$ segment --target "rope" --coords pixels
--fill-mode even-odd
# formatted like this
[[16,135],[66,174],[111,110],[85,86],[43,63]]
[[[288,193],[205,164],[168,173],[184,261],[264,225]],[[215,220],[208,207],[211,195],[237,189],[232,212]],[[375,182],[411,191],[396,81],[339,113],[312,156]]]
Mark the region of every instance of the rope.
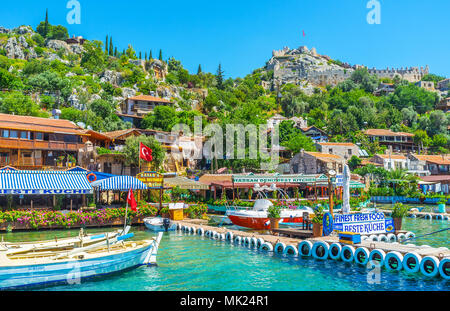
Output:
[[419,238],[430,235],[445,231],[450,230],[450,226],[449,228],[446,228],[436,231],[426,234],[423,235],[410,238],[403,241],[400,243],[403,243],[410,240]]

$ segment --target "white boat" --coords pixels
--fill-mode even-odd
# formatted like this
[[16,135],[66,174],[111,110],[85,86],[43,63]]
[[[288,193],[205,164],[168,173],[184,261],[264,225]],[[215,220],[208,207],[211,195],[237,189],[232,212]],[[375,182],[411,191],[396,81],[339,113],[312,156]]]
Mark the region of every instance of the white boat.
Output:
[[85,234],[83,229],[80,229],[80,234],[76,237],[68,238],[64,238],[45,241],[25,242],[17,243],[3,242],[5,241],[0,242],[0,252],[4,251],[9,254],[18,253],[30,250],[36,251],[41,250],[50,250],[65,249],[89,246],[89,245],[110,239],[123,235],[127,234],[131,227],[127,226],[124,231],[122,229],[111,232],[99,234]]
[[172,222],[171,220],[167,218],[155,217],[150,217],[148,218],[144,218],[143,221],[146,227],[150,230],[157,232],[175,231],[176,229],[176,223]]
[[[259,199],[255,201],[253,209],[249,210],[228,210],[226,214],[233,224],[242,227],[249,228],[257,230],[268,230],[271,228],[267,210],[270,206],[274,205],[269,200],[265,199]],[[303,213],[313,214],[312,209],[304,207],[300,209],[282,209],[280,213],[280,222],[285,223],[296,223],[298,224],[303,222]]]
[[56,251],[30,251],[17,254],[9,254],[0,251],[0,290],[13,289],[59,283],[66,284],[78,284],[84,279],[92,277],[110,274],[144,265],[156,264],[156,256],[162,234],[161,232],[156,239],[141,241],[124,241],[134,235],[130,234],[110,239],[85,247],[71,250]]

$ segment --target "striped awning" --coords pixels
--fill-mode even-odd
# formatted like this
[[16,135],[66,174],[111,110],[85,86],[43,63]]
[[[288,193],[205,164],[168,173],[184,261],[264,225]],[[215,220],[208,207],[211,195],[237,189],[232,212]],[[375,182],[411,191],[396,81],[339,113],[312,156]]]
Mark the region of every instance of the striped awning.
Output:
[[88,181],[84,172],[45,171],[0,171],[0,194],[11,194],[15,195],[32,194],[88,194],[93,192],[93,189]]
[[134,190],[143,190],[149,188],[145,184],[136,178],[131,176],[116,176],[91,183],[92,187],[98,188],[101,191],[115,190],[116,191],[128,191],[130,188]]

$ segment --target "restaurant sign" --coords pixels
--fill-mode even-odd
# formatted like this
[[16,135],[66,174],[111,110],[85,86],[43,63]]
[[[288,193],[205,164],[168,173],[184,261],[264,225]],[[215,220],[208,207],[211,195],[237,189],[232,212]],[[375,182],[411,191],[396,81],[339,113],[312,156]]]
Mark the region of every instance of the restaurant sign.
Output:
[[5,194],[12,195],[51,195],[56,194],[54,195],[61,194],[74,195],[79,194],[83,195],[84,194],[92,194],[93,190],[92,189],[88,190],[75,190],[71,189],[67,190],[51,190],[53,189],[47,190],[36,190],[38,189],[28,190],[24,189],[10,190],[1,189],[0,191],[0,195],[7,195]]
[[142,172],[136,176],[136,178],[151,188],[162,188],[164,183],[164,179],[163,175],[156,172]]
[[394,231],[394,224],[392,218],[386,219],[384,213],[366,213],[364,214],[354,214],[340,215],[336,214],[334,217],[333,226],[333,230],[343,232],[347,232],[363,234],[376,234],[389,233]]
[[239,175],[235,175],[232,177],[234,184],[247,183],[263,183],[261,184],[268,183],[308,183],[321,182],[328,181],[328,177],[325,175],[279,175],[275,176],[251,175],[247,175],[243,176]]

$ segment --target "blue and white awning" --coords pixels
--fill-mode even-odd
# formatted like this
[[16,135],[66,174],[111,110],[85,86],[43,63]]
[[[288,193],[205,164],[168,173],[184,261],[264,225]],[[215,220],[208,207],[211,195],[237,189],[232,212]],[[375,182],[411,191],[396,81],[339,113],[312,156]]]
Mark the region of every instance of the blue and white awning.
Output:
[[15,195],[34,194],[89,194],[93,192],[92,187],[86,177],[86,173],[82,172],[43,171],[0,171],[0,194],[11,194]]
[[148,189],[148,187],[142,182],[136,178],[131,176],[118,176],[96,181],[91,183],[92,187],[98,188],[101,191],[115,190],[116,191],[127,191],[131,188],[133,190],[139,190]]

